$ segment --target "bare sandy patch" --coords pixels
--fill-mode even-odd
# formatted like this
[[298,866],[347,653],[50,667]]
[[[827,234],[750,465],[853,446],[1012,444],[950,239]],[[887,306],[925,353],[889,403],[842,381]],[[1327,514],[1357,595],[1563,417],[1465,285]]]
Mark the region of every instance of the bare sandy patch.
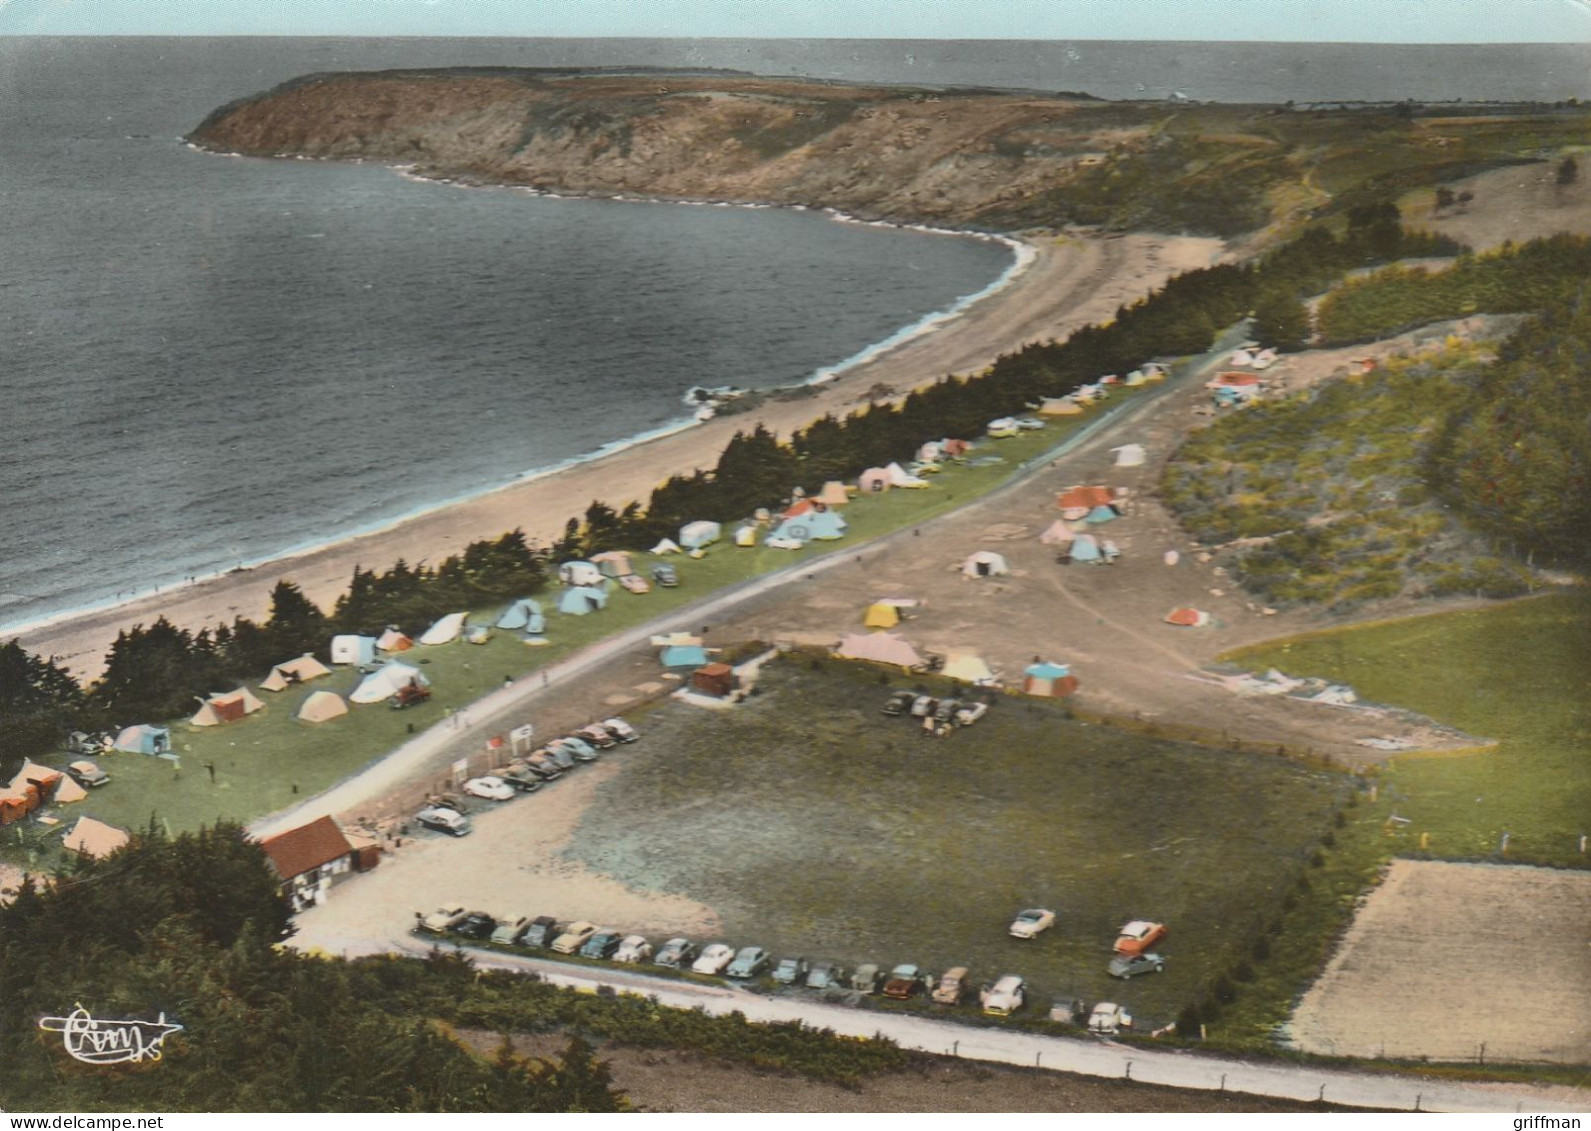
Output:
[[1558,160],[1501,168],[1445,185],[1456,195],[1471,192],[1474,198],[1467,204],[1438,213],[1434,209],[1434,190],[1424,191],[1402,201],[1408,223],[1445,234],[1478,250],[1495,247],[1510,239],[1516,243],[1559,233],[1591,234],[1591,155],[1577,154],[1581,170],[1574,184],[1557,184]]
[[1591,920],[1591,874],[1543,868],[1394,860],[1383,883],[1367,899],[1322,976],[1305,995],[1289,1027],[1292,1042],[1307,1051],[1329,1055],[1465,1061],[1591,1062],[1591,957],[1587,951],[1585,924]]

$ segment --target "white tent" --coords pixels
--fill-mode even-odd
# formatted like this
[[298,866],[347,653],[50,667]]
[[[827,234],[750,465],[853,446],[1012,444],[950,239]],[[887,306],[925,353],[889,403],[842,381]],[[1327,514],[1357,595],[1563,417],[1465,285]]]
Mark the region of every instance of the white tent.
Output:
[[[307,653],[298,658],[274,666],[268,676],[261,683],[261,688],[270,691],[282,691],[294,684],[330,675],[331,671],[314,656]],[[367,640],[373,648],[374,642],[372,638],[360,637],[355,639]]]
[[968,557],[963,563],[962,572],[966,577],[985,577],[1009,574],[1009,567],[1004,557],[991,551],[978,551]]
[[889,476],[890,482],[894,487],[909,487],[923,485],[927,481],[919,477],[914,476],[905,471],[898,463],[892,462],[884,468],[885,473]]
[[388,627],[377,640],[376,645],[379,650],[389,652],[406,651],[413,647],[413,641],[399,629]]
[[975,684],[987,684],[994,681],[996,675],[981,658],[972,654],[952,654],[947,659],[942,670],[942,674],[958,681]]
[[604,574],[597,564],[587,561],[569,561],[558,566],[558,576],[561,583],[568,586],[601,586],[604,582]]
[[367,704],[380,702],[393,696],[403,687],[416,680],[422,686],[429,686],[430,682],[417,668],[397,661],[390,661],[375,672],[365,678],[349,697],[350,701],[357,704]]
[[374,659],[374,652],[379,643],[375,638],[359,635],[337,635],[332,638],[330,649],[331,662],[335,664],[360,665],[371,663]]
[[322,690],[314,693],[307,697],[296,714],[298,719],[309,722],[322,722],[348,713],[348,705],[337,693]]
[[1133,443],[1119,446],[1110,450],[1116,453],[1115,466],[1122,467],[1142,466],[1146,460],[1146,451],[1142,445]]
[[1240,348],[1232,353],[1227,360],[1227,364],[1234,367],[1251,367],[1255,361],[1253,353],[1249,350]]
[[660,556],[668,554],[681,553],[681,547],[671,539],[665,537],[649,551],[653,554]]
[[1040,543],[1047,545],[1064,545],[1072,542],[1076,536],[1065,521],[1057,519],[1040,536]]
[[696,520],[681,527],[679,544],[686,549],[695,550],[703,548],[719,540],[723,529],[719,523],[706,520]]
[[420,638],[419,643],[426,645],[440,645],[452,642],[459,637],[468,615],[465,611],[446,615],[433,624]]

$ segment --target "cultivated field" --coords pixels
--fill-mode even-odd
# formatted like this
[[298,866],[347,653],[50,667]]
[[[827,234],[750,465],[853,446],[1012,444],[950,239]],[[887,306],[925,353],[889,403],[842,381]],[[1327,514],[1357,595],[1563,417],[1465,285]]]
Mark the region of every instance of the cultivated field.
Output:
[[1311,1052],[1334,1055],[1463,1061],[1468,1060],[1591,1063],[1591,955],[1587,954],[1586,924],[1591,918],[1591,874],[1535,868],[1399,860],[1392,863],[1385,882],[1370,895],[1324,974],[1305,996],[1290,1027],[1294,1043]]
[[[600,786],[564,855],[578,865],[637,889],[691,899],[716,910],[728,941],[846,964],[915,962],[935,971],[966,963],[978,982],[1010,971],[1028,977],[1039,1004],[1064,991],[1092,1000],[1123,999],[1151,1024],[1164,1024],[1253,945],[1345,799],[1351,780],[1270,757],[1244,756],[1069,722],[1054,702],[1005,698],[978,724],[944,739],[925,737],[913,721],[880,715],[887,690],[878,671],[835,662],[800,659],[769,667],[756,697],[727,714],[674,704],[648,718],[645,745],[624,756],[625,769]],[[1119,984],[1104,972],[1117,926],[1137,916],[1168,922],[1167,971]],[[1059,927],[1031,942],[1010,939],[1005,928],[1016,911],[1035,905],[1058,911]],[[578,913],[578,892],[569,907],[536,909]]]

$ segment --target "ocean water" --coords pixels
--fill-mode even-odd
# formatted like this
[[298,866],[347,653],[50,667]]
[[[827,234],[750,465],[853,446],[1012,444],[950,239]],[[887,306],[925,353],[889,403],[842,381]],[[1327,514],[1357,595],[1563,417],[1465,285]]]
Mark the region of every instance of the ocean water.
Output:
[[1591,95],[1591,50],[1583,46],[1472,47],[1210,44],[683,40],[84,39],[0,38],[0,630],[343,536],[681,422],[681,394],[692,385],[776,386],[806,379],[991,285],[1012,265],[1010,248],[991,241],[839,224],[818,213],[549,199],[418,183],[379,167],[221,158],[188,150],[179,139],[215,107],[305,72],[421,66],[692,66],[841,80],[1082,90],[1108,98],[1183,96],[1216,101],[1563,99]]

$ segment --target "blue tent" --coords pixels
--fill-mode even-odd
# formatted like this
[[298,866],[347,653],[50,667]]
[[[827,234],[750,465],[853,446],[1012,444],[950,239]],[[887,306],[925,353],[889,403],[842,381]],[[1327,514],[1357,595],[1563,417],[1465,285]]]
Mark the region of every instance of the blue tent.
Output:
[[814,510],[783,520],[770,536],[804,542],[811,540],[836,540],[844,535],[846,527],[844,519],[833,509],[821,511]]
[[545,616],[538,610],[530,614],[524,629],[528,637],[540,636],[545,632],[546,626]]
[[115,749],[124,751],[156,755],[161,755],[171,751],[171,738],[169,729],[144,724],[124,728],[118,735],[114,743]]
[[1097,541],[1090,535],[1079,535],[1074,540],[1071,547],[1071,560],[1075,562],[1097,562],[1101,560],[1101,553]]
[[1101,504],[1094,507],[1083,521],[1088,523],[1097,524],[1111,521],[1119,515],[1113,506]]
[[559,612],[571,615],[583,615],[605,608],[607,597],[605,590],[592,587],[581,586],[568,589],[562,596],[559,606]]
[[705,649],[699,645],[671,645],[661,650],[661,663],[666,668],[688,668],[693,670],[703,666],[709,661]]
[[526,598],[515,602],[496,620],[496,627],[504,629],[516,629],[525,628],[533,615],[538,615],[542,612],[539,603],[532,599]]
[[1071,674],[1069,665],[1053,663],[1047,661],[1031,665],[1025,669],[1024,675],[1038,679],[1051,680],[1063,678]]

